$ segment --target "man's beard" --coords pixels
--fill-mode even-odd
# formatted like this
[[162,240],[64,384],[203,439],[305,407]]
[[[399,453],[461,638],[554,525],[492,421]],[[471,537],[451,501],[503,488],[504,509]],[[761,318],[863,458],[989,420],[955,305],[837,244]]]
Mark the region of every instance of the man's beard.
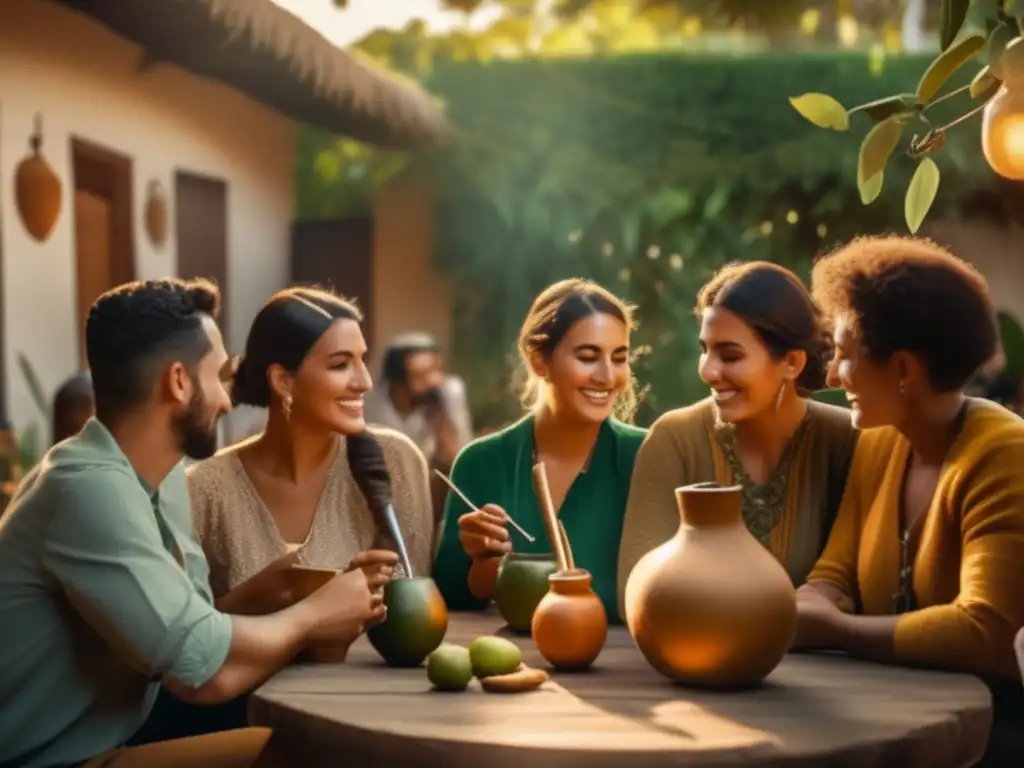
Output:
[[214,456],[217,446],[217,421],[208,422],[206,400],[198,386],[195,386],[193,396],[186,411],[175,419],[173,426],[181,451],[189,458],[199,461]]

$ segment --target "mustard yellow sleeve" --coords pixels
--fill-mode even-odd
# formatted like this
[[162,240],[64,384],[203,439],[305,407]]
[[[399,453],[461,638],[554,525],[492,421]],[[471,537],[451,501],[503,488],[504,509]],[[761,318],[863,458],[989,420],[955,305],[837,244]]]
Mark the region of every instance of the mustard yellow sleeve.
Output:
[[617,581],[619,615],[625,617],[624,595],[628,577],[640,559],[650,551],[673,537],[679,528],[680,518],[674,492],[676,487],[696,480],[687,479],[687,463],[674,434],[678,426],[663,419],[652,425],[636,456],[624,520],[619,555]]
[[871,449],[868,441],[862,438],[856,448],[840,506],[825,548],[806,580],[808,584],[816,581],[829,584],[840,590],[848,599],[841,606],[842,610],[852,611],[857,589],[857,563],[862,527],[862,488],[870,479],[866,476],[870,471],[865,458]]
[[932,666],[1015,679],[1020,675],[1014,653],[1014,636],[1024,623],[1024,600],[1020,594],[1024,580],[1024,438],[1016,435],[1010,438],[991,435],[988,454],[956,487],[964,489],[952,503],[961,509],[961,540],[960,593],[952,604],[926,608],[906,614],[897,623],[894,640],[894,650],[897,662]]

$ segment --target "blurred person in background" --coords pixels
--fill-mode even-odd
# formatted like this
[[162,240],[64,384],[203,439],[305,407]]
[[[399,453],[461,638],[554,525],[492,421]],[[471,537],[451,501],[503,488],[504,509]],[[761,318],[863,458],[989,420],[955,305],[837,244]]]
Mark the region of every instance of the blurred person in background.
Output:
[[1021,414],[1021,394],[1022,384],[1020,376],[1013,373],[1004,371],[987,382],[981,395],[985,399],[995,402],[1018,414]]
[[[446,372],[440,344],[432,335],[422,332],[410,332],[398,336],[391,341],[384,354],[380,385],[366,395],[365,414],[367,423],[382,426],[401,432],[413,440],[426,457],[430,467],[448,474],[458,452],[474,438],[464,382],[459,378]],[[443,483],[432,473],[431,486],[435,520],[440,521],[447,490]]]
[[52,429],[51,444],[54,445],[72,436],[78,434],[95,412],[95,402],[91,376],[88,371],[80,371],[65,380],[54,396],[52,408]]

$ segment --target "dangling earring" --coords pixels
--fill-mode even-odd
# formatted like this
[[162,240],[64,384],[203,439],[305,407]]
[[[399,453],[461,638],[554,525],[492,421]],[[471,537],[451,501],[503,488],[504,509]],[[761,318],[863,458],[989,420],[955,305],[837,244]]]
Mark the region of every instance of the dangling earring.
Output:
[[786,388],[786,382],[787,381],[783,380],[780,386],[777,396],[775,400],[774,407],[775,412],[779,412],[783,400]]
[[899,392],[901,396],[906,396],[906,387],[905,380],[901,379],[899,383]]
[[289,395],[284,398],[282,402],[282,407],[284,416],[286,421],[290,421],[291,414],[293,401],[292,402],[292,397]]

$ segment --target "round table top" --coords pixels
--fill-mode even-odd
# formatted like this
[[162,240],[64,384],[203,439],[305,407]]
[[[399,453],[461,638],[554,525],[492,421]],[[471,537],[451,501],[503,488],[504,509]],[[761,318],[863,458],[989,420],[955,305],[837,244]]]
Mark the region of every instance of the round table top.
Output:
[[[696,691],[672,684],[649,667],[623,627],[613,627],[595,668],[585,673],[557,673],[539,690],[520,694],[487,694],[474,679],[466,693],[444,693],[432,690],[424,668],[394,669],[385,666],[363,637],[352,646],[345,664],[299,664],[283,670],[250,697],[250,722],[272,727],[284,746],[303,764],[343,765],[414,766],[465,766],[475,768],[573,766],[755,765],[760,766],[927,766],[931,768],[972,766],[984,753],[993,714],[988,689],[972,676],[897,668],[852,660],[838,655],[789,655],[760,688],[743,692]],[[530,666],[547,668],[528,637],[509,634],[495,613],[452,614],[446,641],[466,645],[477,636],[498,633],[518,642]]]

